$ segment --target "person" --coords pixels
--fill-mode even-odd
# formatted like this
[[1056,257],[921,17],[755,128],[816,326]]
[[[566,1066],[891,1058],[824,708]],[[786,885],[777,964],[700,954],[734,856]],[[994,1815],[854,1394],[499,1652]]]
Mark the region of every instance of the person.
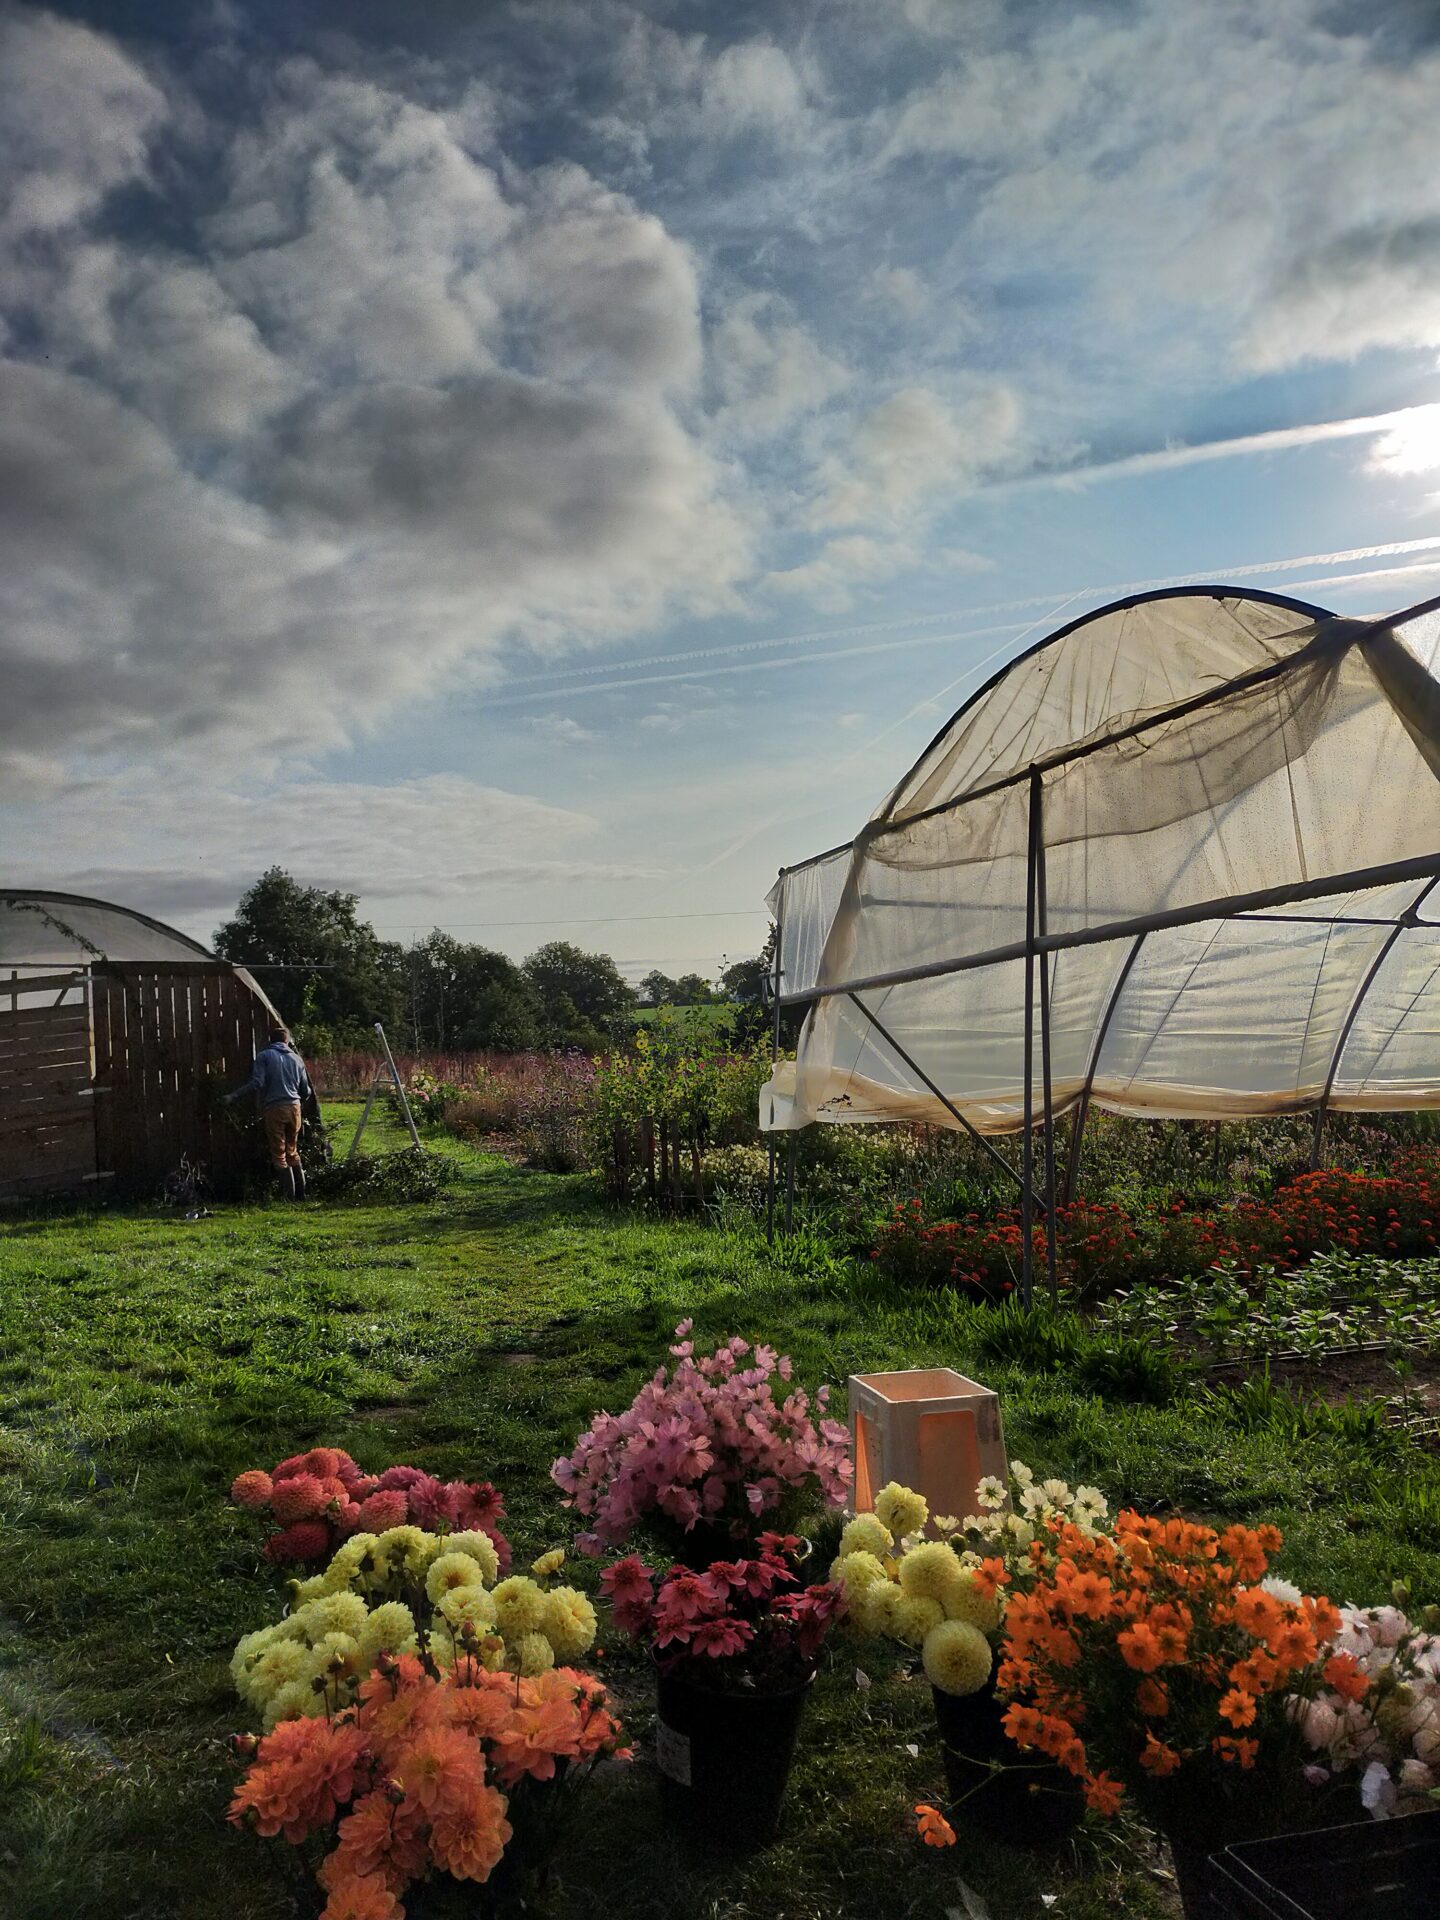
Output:
[[256,1055],[249,1079],[226,1098],[230,1104],[253,1092],[258,1093],[269,1153],[277,1184],[283,1197],[303,1200],[306,1192],[305,1177],[299,1153],[299,1139],[302,1122],[302,1102],[309,1106],[316,1100],[306,1069],[286,1027],[276,1022],[270,1029],[269,1044]]

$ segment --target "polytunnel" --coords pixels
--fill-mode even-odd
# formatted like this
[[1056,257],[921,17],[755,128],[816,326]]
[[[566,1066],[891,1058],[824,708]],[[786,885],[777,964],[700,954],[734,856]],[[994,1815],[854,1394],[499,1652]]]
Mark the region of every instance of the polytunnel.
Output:
[[776,923],[776,1007],[804,1009],[795,1061],[779,1063],[761,1096],[761,1126],[777,1132],[818,1122],[922,1121],[990,1136],[1022,1131],[1026,1209],[1033,1194],[1030,1145],[1036,1124],[1076,1111],[1075,1146],[1089,1105],[1147,1118],[1216,1119],[1311,1110],[1440,1107],[1440,598],[1381,619],[1348,619],[1284,596],[1209,586],[1136,595],[1081,617],[1010,662],[956,712],[853,840],[782,871],[768,901]]

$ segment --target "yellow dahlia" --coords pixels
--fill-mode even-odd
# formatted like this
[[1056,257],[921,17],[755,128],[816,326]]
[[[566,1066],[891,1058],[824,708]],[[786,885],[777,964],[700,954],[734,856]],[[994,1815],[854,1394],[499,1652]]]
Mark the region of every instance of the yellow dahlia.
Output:
[[479,1530],[467,1530],[446,1535],[443,1542],[445,1554],[464,1553],[477,1563],[486,1586],[493,1585],[499,1575],[499,1563],[496,1548],[488,1535]]
[[954,1582],[960,1570],[958,1560],[947,1541],[924,1542],[907,1552],[899,1563],[899,1577],[902,1588],[908,1594],[933,1600],[943,1603],[946,1588]]
[[416,1627],[412,1612],[403,1602],[389,1601],[379,1605],[370,1612],[359,1637],[361,1649],[368,1665],[373,1665],[381,1652],[398,1655],[415,1651]]
[[507,1665],[524,1677],[534,1677],[551,1669],[555,1664],[555,1653],[549,1640],[541,1631],[523,1633],[510,1644]]
[[892,1481],[878,1495],[875,1502],[875,1512],[881,1522],[898,1539],[902,1539],[924,1527],[928,1518],[928,1505],[923,1496]]
[[922,1663],[927,1677],[936,1688],[948,1694],[963,1695],[977,1692],[989,1678],[992,1666],[990,1643],[976,1627],[963,1620],[945,1620],[930,1629],[923,1640]]
[[944,1613],[938,1602],[922,1596],[906,1594],[902,1589],[893,1605],[891,1621],[888,1630],[892,1637],[911,1647],[920,1647],[929,1632],[944,1620]]
[[592,1604],[584,1594],[570,1586],[557,1586],[548,1593],[540,1629],[549,1641],[558,1660],[566,1664],[575,1661],[590,1649],[596,1637],[596,1615]]
[[893,1538],[889,1530],[873,1512],[858,1515],[847,1524],[841,1535],[839,1553],[841,1557],[864,1550],[878,1558],[889,1552],[893,1544]]
[[511,1576],[495,1587],[492,1594],[498,1628],[508,1643],[526,1634],[538,1631],[543,1619],[546,1596],[534,1581],[525,1576]]
[[996,1630],[1000,1623],[1000,1607],[995,1596],[982,1590],[968,1571],[962,1569],[957,1579],[947,1587],[940,1597],[947,1619],[967,1622],[983,1634]]

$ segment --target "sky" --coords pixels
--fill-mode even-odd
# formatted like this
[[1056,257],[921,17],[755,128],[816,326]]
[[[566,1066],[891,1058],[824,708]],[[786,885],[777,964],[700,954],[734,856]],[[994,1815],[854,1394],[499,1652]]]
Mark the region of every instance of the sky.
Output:
[[101,894],[207,937],[264,867],[353,891],[382,934],[408,940],[436,925],[519,956],[556,937],[613,953],[630,976],[717,967],[759,949],[775,870],[852,835],[953,709],[1008,657],[1087,609],[1151,583],[1232,581],[1355,614],[1403,607],[1440,592],[1440,23],[1431,0],[812,0],[429,0],[0,5],[0,800],[5,881]]

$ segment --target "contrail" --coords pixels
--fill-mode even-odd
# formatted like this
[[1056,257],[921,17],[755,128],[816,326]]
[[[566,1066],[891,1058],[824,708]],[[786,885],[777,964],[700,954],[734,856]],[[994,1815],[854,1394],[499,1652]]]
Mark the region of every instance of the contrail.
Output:
[[[1052,606],[1058,597],[1064,605],[1081,598],[1105,601],[1134,593],[1215,581],[1222,582],[1372,557],[1440,549],[1440,536],[1333,553],[1308,555],[1276,561],[1204,569],[1182,575],[1070,589],[1062,594],[1039,595],[913,619],[654,656],[624,664],[616,663],[563,670],[575,684],[556,684],[547,677],[532,691],[504,695],[486,702],[493,709],[626,689],[783,669],[795,666],[1030,630],[1026,621],[924,633],[841,648],[807,650],[801,657],[773,660],[733,659],[808,641],[888,632],[959,617]],[[1294,584],[1307,589],[1360,584],[1368,580],[1440,572],[1440,559],[1405,566],[1380,568],[1304,580]],[[648,666],[680,667],[684,670],[642,673],[632,670]],[[685,665],[695,661],[726,664]]]

